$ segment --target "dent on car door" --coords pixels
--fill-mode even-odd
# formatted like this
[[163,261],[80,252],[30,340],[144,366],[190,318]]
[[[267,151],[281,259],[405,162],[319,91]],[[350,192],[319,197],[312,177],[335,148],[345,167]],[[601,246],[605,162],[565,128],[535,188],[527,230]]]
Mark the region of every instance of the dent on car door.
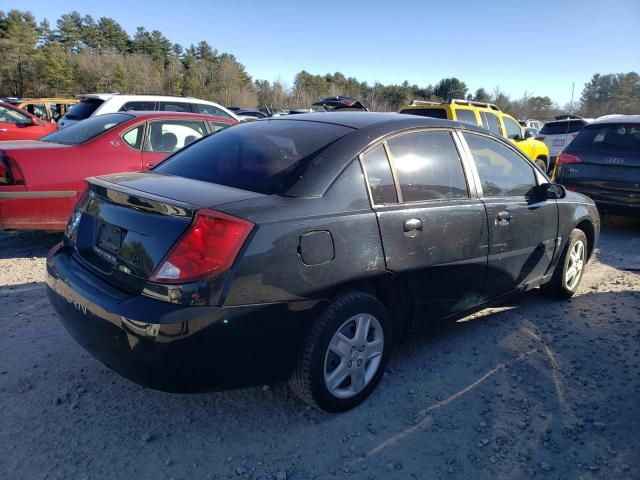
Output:
[[421,323],[438,319],[473,306],[477,303],[484,280],[487,256],[486,247],[488,236],[485,209],[480,200],[472,198],[458,151],[451,133],[445,130],[415,132],[394,137],[368,151],[361,157],[366,174],[379,224],[387,269],[397,273],[409,287],[414,301],[414,322]]
[[482,296],[483,300],[497,296],[519,286],[526,285],[536,281],[546,273],[552,260],[556,243],[558,224],[557,204],[555,200],[547,200],[541,195],[536,174],[531,164],[514,149],[493,138],[480,134],[465,132],[463,136],[472,155],[481,186],[481,197],[486,207],[489,231],[489,252],[487,278]]

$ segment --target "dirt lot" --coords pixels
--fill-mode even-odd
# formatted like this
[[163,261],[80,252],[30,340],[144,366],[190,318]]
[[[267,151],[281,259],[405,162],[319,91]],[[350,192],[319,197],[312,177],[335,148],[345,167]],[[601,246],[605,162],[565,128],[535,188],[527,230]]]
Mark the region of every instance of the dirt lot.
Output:
[[0,479],[150,478],[155,479],[333,479],[337,478],[372,479],[451,478],[640,479],[640,221],[606,218],[597,260],[592,261],[577,296],[566,302],[552,301],[534,291],[507,304],[456,323],[421,332],[396,349],[387,374],[372,397],[362,406],[343,415],[329,415],[306,408],[282,384],[206,395],[173,395],[145,389],[117,376],[77,346],[59,323],[44,294],[44,255],[60,236],[29,233],[0,236]]

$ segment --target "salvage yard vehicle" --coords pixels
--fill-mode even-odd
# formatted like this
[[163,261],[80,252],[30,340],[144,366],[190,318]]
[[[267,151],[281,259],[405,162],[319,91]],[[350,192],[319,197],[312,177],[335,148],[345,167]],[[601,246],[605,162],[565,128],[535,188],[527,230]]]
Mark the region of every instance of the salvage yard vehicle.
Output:
[[619,214],[640,215],[640,115],[610,115],[596,119],[583,127],[572,141],[558,156],[554,173],[554,178],[568,189],[578,191],[592,198],[601,210]]
[[11,98],[6,101],[26,111],[42,120],[55,123],[74,105],[79,102],[77,99],[69,98],[55,98],[48,97],[44,98],[27,98],[25,99]]
[[436,119],[389,113],[349,112],[299,115],[244,123],[190,145],[149,171],[90,178],[88,190],[73,211],[62,242],[50,251],[47,261],[47,293],[62,322],[78,343],[115,371],[140,384],[171,392],[196,392],[289,379],[292,388],[307,404],[331,412],[349,410],[369,396],[382,377],[394,342],[412,331],[436,321],[455,319],[487,306],[513,292],[542,287],[549,293],[566,299],[576,293],[586,265],[598,241],[600,226],[597,210],[591,200],[550,182],[512,143],[475,126]]
[[341,112],[354,111],[368,111],[368,109],[359,101],[351,97],[343,96],[331,96],[320,99],[312,104],[316,108],[315,111],[324,112],[330,112],[337,111]]
[[53,124],[39,119],[35,116],[9,103],[0,102],[0,141],[15,140],[34,140],[56,131],[57,127]]
[[[129,112],[97,116],[46,136],[38,141],[0,142],[0,229],[63,231],[74,206],[85,189],[85,178],[102,174],[142,170],[153,166],[175,151],[202,137],[237,123],[229,119],[212,117],[208,115],[165,112]],[[55,130],[55,124],[48,124]]]
[[545,144],[534,139],[532,133],[526,130],[511,116],[503,112],[495,105],[490,103],[458,99],[453,99],[447,102],[412,101],[410,105],[400,109],[399,113],[454,120],[484,127],[496,134],[509,139],[516,145],[545,173],[549,171],[550,162],[549,157],[549,150]]
[[240,121],[234,113],[217,103],[189,97],[151,95],[125,95],[117,93],[101,93],[97,94],[86,94],[77,96],[80,102],[58,121],[59,128],[65,128],[76,122],[95,116],[109,113],[139,111],[158,111],[196,113],[210,115],[221,118],[225,118],[235,121]]
[[550,155],[550,170],[554,169],[557,157],[572,141],[582,129],[586,125],[593,120],[571,115],[546,123],[536,137],[536,140],[544,142],[548,147]]

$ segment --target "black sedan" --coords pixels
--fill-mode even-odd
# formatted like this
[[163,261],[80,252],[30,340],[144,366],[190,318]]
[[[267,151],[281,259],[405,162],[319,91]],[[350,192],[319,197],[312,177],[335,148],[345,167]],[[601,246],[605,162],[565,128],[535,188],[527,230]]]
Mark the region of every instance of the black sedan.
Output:
[[557,157],[554,177],[568,189],[578,191],[592,198],[601,210],[619,214],[640,215],[640,115],[611,115],[600,118],[584,127],[564,151]]
[[578,288],[587,262],[599,239],[599,213],[590,199],[551,183],[515,146],[485,130],[465,124],[408,115],[350,112],[302,115],[250,122],[195,142],[149,171],[93,178],[70,219],[63,241],[50,252],[47,263],[48,295],[68,330],[81,345],[117,372],[138,383],[166,391],[194,392],[289,379],[292,389],[307,403],[328,411],[343,411],[360,403],[371,393],[383,375],[393,343],[411,331],[436,321],[456,319],[502,299],[506,294],[541,287],[555,296],[570,297]]

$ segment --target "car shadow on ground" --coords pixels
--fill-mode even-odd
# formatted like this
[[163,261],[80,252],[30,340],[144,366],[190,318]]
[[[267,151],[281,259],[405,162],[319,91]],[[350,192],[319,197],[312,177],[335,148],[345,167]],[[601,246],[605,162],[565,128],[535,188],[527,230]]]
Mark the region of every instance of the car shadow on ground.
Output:
[[55,233],[31,231],[20,232],[16,232],[0,230],[0,259],[7,259],[33,257],[45,257],[50,249],[62,240],[62,232]]

